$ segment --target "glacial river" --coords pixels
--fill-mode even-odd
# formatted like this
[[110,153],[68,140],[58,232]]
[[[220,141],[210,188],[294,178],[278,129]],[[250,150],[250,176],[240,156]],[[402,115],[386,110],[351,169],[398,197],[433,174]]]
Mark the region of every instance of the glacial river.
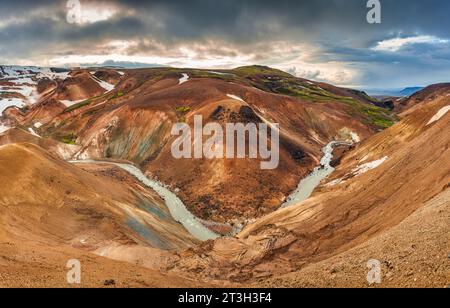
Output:
[[130,164],[125,164],[91,160],[81,160],[79,161],[70,161],[70,163],[74,163],[105,164],[114,165],[124,170],[136,178],[146,186],[154,190],[165,202],[174,220],[182,224],[190,234],[199,240],[204,241],[218,238],[219,236],[206,227],[190,212],[179,198],[175,194],[158,182],[150,179],[142,173],[140,169]]
[[351,143],[344,142],[338,141],[333,141],[328,144],[322,149],[324,155],[321,160],[320,165],[314,169],[312,173],[302,180],[300,182],[297,189],[288,197],[286,201],[281,207],[284,208],[294,205],[306,200],[311,196],[315,189],[320,184],[322,180],[326,178],[336,170],[330,165],[333,158],[333,151],[335,146],[340,145],[351,145]]
[[[204,241],[215,239],[221,237],[207,228],[191,213],[179,198],[162,184],[156,181],[150,179],[138,168],[130,164],[117,163],[102,161],[86,160],[69,161],[75,164],[79,163],[102,164],[114,165],[124,170],[148,187],[154,190],[165,202],[174,220],[182,224],[190,234],[199,240]],[[349,145],[351,143],[336,141],[332,141],[322,149],[324,155],[321,160],[320,166],[315,168],[314,171],[300,182],[296,191],[290,195],[281,208],[285,208],[297,204],[309,198],[319,184],[335,170],[330,164],[333,158],[333,151],[335,146],[344,144]]]

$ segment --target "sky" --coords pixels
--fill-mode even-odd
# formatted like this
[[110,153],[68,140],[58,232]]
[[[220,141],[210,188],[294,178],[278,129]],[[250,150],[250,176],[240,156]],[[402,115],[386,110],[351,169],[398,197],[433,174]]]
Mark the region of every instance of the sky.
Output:
[[131,67],[160,66],[199,68],[228,68],[256,64],[278,68],[304,78],[350,87],[367,89],[423,86],[440,82],[450,82],[450,0],[381,0],[381,24],[367,23],[367,0],[147,0],[143,1],[97,0],[0,0],[0,64],[65,67],[85,65],[115,65]]

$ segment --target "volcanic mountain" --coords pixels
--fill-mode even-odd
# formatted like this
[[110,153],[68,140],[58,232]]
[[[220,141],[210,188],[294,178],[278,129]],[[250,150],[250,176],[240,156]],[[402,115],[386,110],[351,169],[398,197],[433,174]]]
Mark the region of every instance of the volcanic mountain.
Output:
[[[448,99],[450,87],[445,85],[434,85],[417,94],[424,98],[401,122],[357,145],[343,157],[335,173],[321,184],[313,196],[306,201],[270,214],[249,225],[235,238],[222,238],[211,244],[206,244],[190,253],[191,259],[184,257],[181,262],[195,268],[191,263],[200,264],[197,255],[207,255],[212,265],[205,267],[205,272],[214,277],[226,276],[234,280],[252,280],[256,285],[275,286],[366,286],[364,271],[369,260],[374,258],[384,262],[384,271],[390,275],[389,286],[429,286],[442,287],[447,284],[450,267],[448,261],[449,235],[450,177],[450,107]],[[278,276],[287,272],[292,274]],[[205,264],[204,256],[201,262]]]
[[[284,72],[265,67],[254,66],[222,71],[163,69],[115,70],[107,69],[72,70],[66,80],[57,79],[54,86],[48,87],[40,101],[28,110],[19,110],[20,116],[10,113],[6,114],[6,121],[35,132],[40,136],[79,147],[71,159],[118,159],[132,162],[156,179],[177,190],[180,197],[192,212],[203,220],[218,223],[242,224],[248,219],[253,219],[276,210],[296,187],[300,179],[306,176],[320,162],[322,147],[331,140],[359,141],[393,124],[396,118],[390,111],[373,105],[360,93],[294,77]],[[171,145],[175,138],[171,133],[172,124],[184,122],[192,126],[194,115],[202,115],[205,123],[213,122],[226,123],[280,123],[280,165],[276,170],[266,171],[261,170],[259,160],[246,159],[192,160],[174,159],[171,153]],[[98,86],[105,83],[112,86],[107,90]]]
[[[253,66],[219,71],[165,68],[127,70],[98,68],[72,70],[62,77],[31,75],[32,68],[13,69],[16,74],[2,75],[0,82],[19,83],[22,78],[31,78],[30,85],[39,95],[35,101],[5,109],[1,119],[0,145],[1,176],[4,184],[0,196],[1,242],[0,268],[9,274],[7,281],[19,286],[29,284],[42,267],[51,267],[51,280],[34,285],[65,285],[64,277],[57,278],[58,267],[48,265],[54,262],[63,268],[69,256],[86,260],[91,268],[102,265],[104,270],[95,271],[86,284],[100,287],[108,272],[123,285],[140,286],[148,284],[148,279],[137,280],[120,269],[128,267],[140,275],[148,275],[160,282],[156,285],[225,286],[325,286],[332,278],[336,285],[366,286],[365,274],[349,281],[340,273],[342,268],[355,277],[370,258],[380,258],[390,268],[397,265],[401,273],[391,273],[393,286],[407,285],[417,270],[433,269],[418,285],[442,286],[446,283],[448,235],[448,198],[449,176],[448,85],[434,85],[413,95],[398,116],[362,92],[305,80],[268,67]],[[173,124],[184,123],[192,127],[195,115],[202,115],[204,123],[278,123],[280,127],[280,165],[275,170],[260,170],[260,159],[175,159],[171,152]],[[335,149],[332,164],[338,168],[315,191],[311,198],[285,208],[279,208],[302,180],[322,163],[322,149],[333,140],[344,144]],[[396,261],[403,255],[410,262],[430,256],[440,261],[429,263],[414,262],[413,275]],[[27,264],[31,254],[37,258],[35,272]],[[398,245],[390,250],[385,239],[389,239]],[[335,260],[339,260],[339,269],[330,268]],[[28,278],[14,280],[14,275]],[[412,231],[408,223],[418,227]]]

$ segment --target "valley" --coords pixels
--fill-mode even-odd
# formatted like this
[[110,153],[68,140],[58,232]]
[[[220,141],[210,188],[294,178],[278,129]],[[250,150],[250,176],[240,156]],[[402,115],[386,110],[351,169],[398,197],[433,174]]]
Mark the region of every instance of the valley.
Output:
[[200,241],[212,240],[217,238],[218,236],[204,226],[188,211],[183,203],[178,199],[176,195],[165,188],[163,184],[150,180],[136,167],[130,164],[121,164],[108,162],[94,161],[71,161],[71,163],[78,164],[82,163],[95,164],[112,164],[126,171],[146,186],[150,188],[158,194],[165,202],[165,204],[169,210],[173,219],[182,224],[189,233]]
[[[367,261],[374,258],[382,261],[387,286],[446,286],[450,269],[448,255],[450,227],[448,217],[450,175],[449,84],[433,85],[405,98],[393,109],[381,107],[365,93],[295,77],[282,71],[263,66],[249,66],[226,70],[213,70],[162,68],[134,69],[115,68],[57,69],[0,66],[0,175],[3,185],[0,192],[0,263],[1,283],[18,286],[66,286],[63,268],[67,260],[77,258],[88,268],[83,286],[105,287],[104,282],[112,279],[121,286],[218,287],[280,287],[367,286],[365,268]],[[178,123],[194,129],[196,116],[202,116],[203,124],[245,124],[261,133],[265,124],[271,142],[279,141],[279,165],[275,168],[263,169],[264,157],[251,155],[255,145],[245,140],[243,157],[177,158],[172,155],[172,145],[179,136],[172,135],[172,127]],[[274,139],[273,123],[279,124],[279,137]],[[224,145],[224,151],[236,145],[234,141]],[[47,279],[32,279],[46,271]],[[209,136],[201,136],[199,143],[207,142]],[[30,88],[24,96],[22,85]]]

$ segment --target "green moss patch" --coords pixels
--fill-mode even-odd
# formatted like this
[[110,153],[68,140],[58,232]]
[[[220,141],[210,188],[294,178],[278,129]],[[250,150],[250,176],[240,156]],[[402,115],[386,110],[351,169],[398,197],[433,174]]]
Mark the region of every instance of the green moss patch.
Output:
[[73,133],[68,135],[60,137],[60,142],[71,145],[76,145],[77,135],[76,137]]
[[88,105],[91,104],[92,100],[90,99],[84,101],[73,105],[67,108],[62,112],[64,113],[68,113],[83,107]]

